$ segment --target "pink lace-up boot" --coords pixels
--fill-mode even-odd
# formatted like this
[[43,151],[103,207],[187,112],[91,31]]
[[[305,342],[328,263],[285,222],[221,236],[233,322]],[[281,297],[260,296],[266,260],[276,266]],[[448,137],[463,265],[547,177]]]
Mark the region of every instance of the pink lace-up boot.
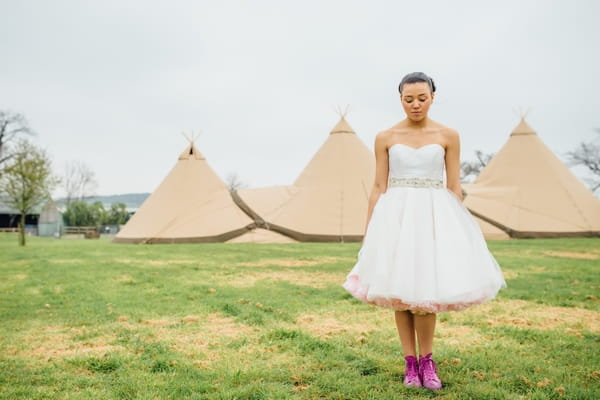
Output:
[[433,390],[438,390],[442,388],[442,384],[441,381],[437,375],[437,365],[431,358],[432,353],[428,353],[425,357],[419,356],[419,373],[421,380],[423,386],[428,389]]
[[422,387],[421,381],[419,373],[419,366],[417,360],[414,356],[405,356],[405,368],[404,385],[408,387],[415,387],[417,388]]

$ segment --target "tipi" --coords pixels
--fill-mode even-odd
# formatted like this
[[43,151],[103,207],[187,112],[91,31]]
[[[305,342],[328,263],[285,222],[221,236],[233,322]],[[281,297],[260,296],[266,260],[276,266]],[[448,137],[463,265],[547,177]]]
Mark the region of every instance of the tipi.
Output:
[[234,196],[239,206],[255,219],[257,225],[283,234],[299,241],[360,241],[364,233],[369,195],[373,184],[375,163],[374,155],[364,144],[342,116],[323,144],[293,184],[289,186],[277,186],[264,188],[239,190]]
[[226,185],[209,166],[204,157],[190,140],[190,144],[180,156],[175,166],[154,192],[146,200],[139,209],[116,236],[114,241],[118,243],[164,243],[187,242],[221,242],[237,237],[255,227],[254,223],[234,202]]
[[552,152],[542,141],[533,129],[522,118],[505,144],[478,176],[472,184],[463,185],[467,195],[464,201],[465,206],[480,220],[480,225],[486,237],[491,238],[506,236],[515,238],[542,237],[600,236],[600,201],[571,172]]

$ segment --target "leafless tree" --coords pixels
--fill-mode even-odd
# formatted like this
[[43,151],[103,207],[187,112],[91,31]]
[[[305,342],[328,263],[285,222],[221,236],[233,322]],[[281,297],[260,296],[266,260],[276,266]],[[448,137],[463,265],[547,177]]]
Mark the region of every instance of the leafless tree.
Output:
[[10,150],[10,143],[22,135],[30,135],[34,134],[33,130],[30,127],[24,115],[4,110],[0,110],[0,165],[15,155]]
[[247,186],[239,177],[237,173],[230,173],[225,180],[229,190],[231,192],[247,187]]
[[87,197],[93,196],[97,187],[97,183],[94,172],[83,161],[75,160],[67,163],[65,167],[65,171],[62,178],[62,186],[64,190],[67,205],[74,200],[82,200]]
[[[592,191],[595,192],[600,189],[600,143],[599,145],[600,135],[590,142],[581,142],[574,150],[567,152],[566,156],[568,164],[571,166],[583,166],[593,175],[591,178],[585,179]],[[600,134],[600,129],[595,129],[596,133]]]
[[495,153],[486,154],[479,150],[476,150],[475,153],[476,157],[476,161],[465,161],[461,162],[461,182],[466,183],[477,177],[481,171],[489,162],[493,157]]

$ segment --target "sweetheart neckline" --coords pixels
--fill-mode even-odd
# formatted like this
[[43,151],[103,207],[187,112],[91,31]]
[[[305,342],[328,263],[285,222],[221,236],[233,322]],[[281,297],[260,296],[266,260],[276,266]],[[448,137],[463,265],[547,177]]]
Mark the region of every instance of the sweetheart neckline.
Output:
[[388,151],[393,147],[398,145],[406,147],[413,150],[417,151],[425,147],[436,145],[443,149],[445,152],[445,149],[441,144],[437,143],[431,143],[418,147],[414,147],[401,143],[395,143],[388,148]]

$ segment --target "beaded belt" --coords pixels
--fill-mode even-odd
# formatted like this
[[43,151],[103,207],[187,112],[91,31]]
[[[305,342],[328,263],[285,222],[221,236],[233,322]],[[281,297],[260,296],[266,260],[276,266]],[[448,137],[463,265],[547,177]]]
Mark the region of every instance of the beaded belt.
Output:
[[426,178],[406,178],[390,177],[389,180],[388,186],[393,187],[397,186],[420,187],[443,188],[443,181],[438,179]]

